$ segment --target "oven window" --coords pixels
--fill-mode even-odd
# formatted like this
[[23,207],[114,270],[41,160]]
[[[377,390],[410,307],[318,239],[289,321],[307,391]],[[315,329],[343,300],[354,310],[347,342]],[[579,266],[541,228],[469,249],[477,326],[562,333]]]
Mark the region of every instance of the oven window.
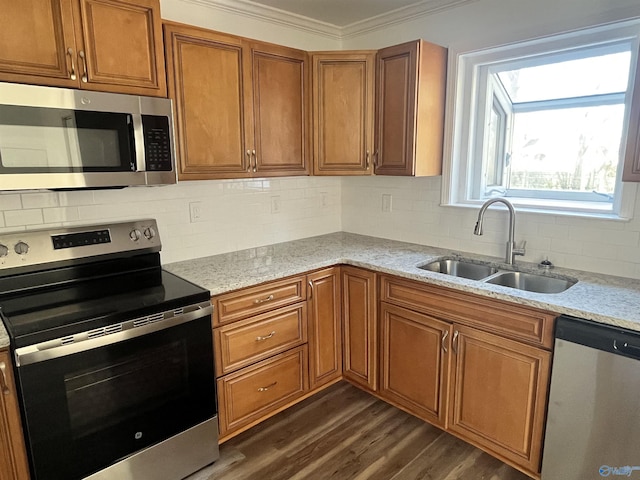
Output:
[[183,339],[160,347],[152,347],[120,359],[114,363],[105,362],[91,368],[65,375],[64,380],[69,418],[72,433],[75,439],[80,439],[113,426],[120,422],[126,422],[177,401],[182,397],[186,399],[189,386],[188,379],[188,359],[186,343]]
[[5,173],[49,173],[111,171],[129,171],[135,168],[135,155],[133,145],[133,126],[131,114],[3,105],[0,109],[0,172]]

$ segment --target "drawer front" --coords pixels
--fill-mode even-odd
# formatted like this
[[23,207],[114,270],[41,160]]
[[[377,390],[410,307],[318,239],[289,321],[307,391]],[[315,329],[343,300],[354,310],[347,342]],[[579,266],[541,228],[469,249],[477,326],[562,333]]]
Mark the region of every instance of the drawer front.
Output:
[[268,311],[277,308],[306,300],[307,291],[305,277],[301,276],[241,290],[216,297],[217,309],[214,318],[214,326],[224,324]]
[[221,376],[266,358],[307,342],[307,306],[305,302],[289,306],[248,319],[213,329],[216,348],[216,370],[217,376]]
[[381,280],[381,300],[451,321],[474,326],[535,345],[551,348],[553,341],[553,326],[555,315],[551,313],[523,307],[496,299],[487,299],[474,295],[459,292],[445,288],[392,277],[383,276]]
[[219,395],[221,436],[250,423],[303,395],[308,390],[307,359],[307,346],[303,345],[274,357],[221,378],[217,382]]

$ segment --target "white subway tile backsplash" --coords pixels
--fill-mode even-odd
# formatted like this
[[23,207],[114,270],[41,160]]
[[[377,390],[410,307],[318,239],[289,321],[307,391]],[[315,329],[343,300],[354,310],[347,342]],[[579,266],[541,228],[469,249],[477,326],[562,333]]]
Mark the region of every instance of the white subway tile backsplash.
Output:
[[41,225],[44,223],[42,209],[24,209],[22,210],[15,210],[5,211],[4,214],[5,223],[7,227],[37,225]]
[[[440,206],[441,178],[437,177],[421,179],[376,177],[372,178],[346,178],[342,179],[342,229],[351,232],[419,243],[502,258],[504,254],[508,228],[508,218],[505,210],[492,207],[485,216],[484,235],[479,237],[472,234],[479,210]],[[636,218],[629,221],[593,219],[558,215],[547,215],[518,212],[516,223],[516,241],[528,240],[527,253],[523,260],[537,262],[547,257],[556,265],[567,267],[640,278],[640,237],[640,207]],[[382,213],[378,200],[383,192],[393,191],[394,210],[389,213]],[[399,198],[413,198],[412,216],[405,216],[404,208],[398,207]],[[611,251],[617,251],[616,256],[612,258]],[[423,229],[424,224],[432,228]]]
[[37,193],[28,193],[22,194],[22,208],[27,209],[41,208],[48,207],[57,207],[59,204],[59,198],[57,192],[39,192]]
[[21,195],[19,194],[14,194],[0,193],[0,211],[13,210],[17,210],[23,208],[22,204]]
[[[0,232],[74,224],[93,223],[150,217],[157,219],[163,244],[162,259],[165,263],[302,238],[341,230],[422,244],[502,258],[507,238],[508,218],[505,210],[494,208],[487,211],[483,237],[472,235],[478,210],[440,206],[441,178],[372,177],[289,177],[270,179],[254,179],[191,181],[163,187],[89,191],[16,193],[0,193]],[[528,240],[526,261],[537,262],[547,257],[558,266],[640,278],[640,207],[639,218],[628,221],[612,221],[517,212],[516,241]],[[189,203],[201,202],[202,217],[196,222],[191,223]],[[382,212],[382,194],[392,195],[392,212]],[[280,196],[280,211],[272,214],[271,197]]]
[[43,219],[45,223],[50,224],[58,224],[68,222],[74,222],[79,220],[79,215],[77,207],[58,207],[56,208],[45,208],[42,210],[43,214]]

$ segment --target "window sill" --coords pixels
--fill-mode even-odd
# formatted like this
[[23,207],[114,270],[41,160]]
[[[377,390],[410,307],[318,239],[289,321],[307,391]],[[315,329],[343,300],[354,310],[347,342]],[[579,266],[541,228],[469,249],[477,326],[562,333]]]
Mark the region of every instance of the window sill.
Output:
[[[584,218],[596,220],[601,220],[625,222],[631,221],[634,215],[622,216],[610,211],[599,211],[594,209],[584,210],[568,210],[566,206],[558,206],[523,204],[516,202],[513,198],[505,197],[512,202],[517,212],[528,213],[539,215],[549,215],[567,217]],[[472,209],[476,210],[480,208],[484,202],[478,201],[477,202],[459,203],[441,203],[441,207],[449,207],[465,209]],[[507,209],[503,205],[497,204],[490,208],[502,208]]]

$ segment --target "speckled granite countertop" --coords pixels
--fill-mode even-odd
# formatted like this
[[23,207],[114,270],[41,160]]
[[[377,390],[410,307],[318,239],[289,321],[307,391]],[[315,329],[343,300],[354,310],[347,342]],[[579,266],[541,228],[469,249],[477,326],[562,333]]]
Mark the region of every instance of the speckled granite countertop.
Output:
[[[423,282],[443,286],[556,312],[594,320],[603,323],[640,331],[640,280],[591,273],[560,268],[555,268],[548,272],[549,276],[569,277],[579,282],[562,293],[550,294],[533,293],[423,270],[418,267],[444,256],[458,255],[475,260],[494,262],[503,269],[499,259],[437,248],[358,235],[341,232],[289,242],[164,265],[165,269],[206,288],[214,295],[337,264],[348,264]],[[543,273],[536,265],[518,262],[517,270]]]
[[[543,294],[528,292],[423,270],[418,267],[444,256],[458,255],[475,260],[494,262],[503,269],[498,259],[437,248],[346,233],[336,233],[326,235],[164,265],[165,269],[206,288],[214,295],[337,264],[347,264],[415,280],[552,311],[589,319],[604,323],[640,331],[640,280],[591,273],[554,267],[548,275],[573,278],[579,282],[564,292],[555,294]],[[9,337],[0,321],[0,348],[9,347]],[[540,272],[535,265],[518,262],[518,270]]]

